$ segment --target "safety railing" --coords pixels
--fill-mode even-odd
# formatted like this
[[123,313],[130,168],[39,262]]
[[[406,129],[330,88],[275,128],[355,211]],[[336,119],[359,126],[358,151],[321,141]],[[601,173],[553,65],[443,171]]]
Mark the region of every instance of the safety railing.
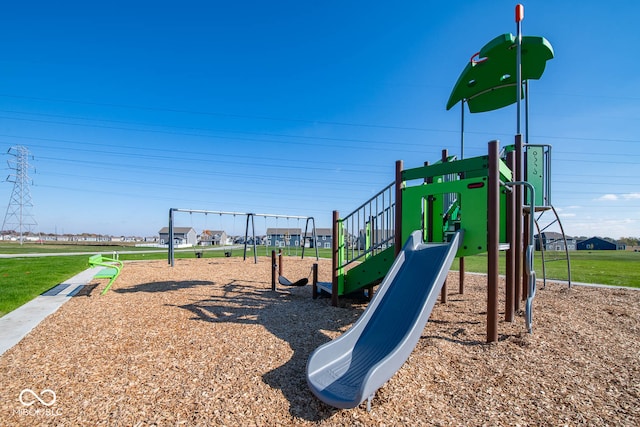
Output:
[[345,266],[356,260],[362,261],[388,248],[394,243],[395,231],[395,183],[393,182],[339,221],[345,241],[344,258],[341,262],[341,266]]

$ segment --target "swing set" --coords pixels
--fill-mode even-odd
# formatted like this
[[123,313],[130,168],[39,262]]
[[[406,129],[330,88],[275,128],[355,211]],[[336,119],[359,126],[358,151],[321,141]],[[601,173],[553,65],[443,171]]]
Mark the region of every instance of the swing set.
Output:
[[[265,234],[267,218],[276,218],[276,223],[280,217],[288,221],[294,219],[298,221],[305,220],[305,226],[301,241],[302,251],[301,256],[304,260],[305,244],[309,238],[314,242],[316,260],[319,259],[315,221],[313,217],[287,215],[279,214],[251,213],[223,211],[202,210],[194,209],[169,208],[169,214],[168,263],[173,267],[175,263],[174,232],[174,218],[176,213],[188,213],[192,216],[194,214],[204,214],[206,219],[208,215],[224,215],[233,216],[234,220],[234,232],[235,230],[235,220],[236,216],[241,216],[246,217],[246,221],[243,245],[243,260],[247,260],[247,252],[249,245],[249,237],[253,247],[254,263],[257,263],[257,242],[255,230],[255,217],[263,217],[265,220]],[[265,252],[268,251],[268,239],[265,239]],[[232,252],[225,250],[225,255]],[[266,252],[265,256],[269,255]]]
[[[219,226],[217,229],[209,229],[208,220],[209,213],[205,213],[204,216],[205,220],[204,227],[199,240],[195,246],[193,246],[195,257],[200,258],[204,257],[204,250],[203,246],[211,245],[212,246],[221,246],[224,253],[225,257],[232,257],[236,234],[236,215],[233,215],[233,225],[231,235],[227,234],[221,220],[220,218]],[[189,213],[191,221],[191,227],[195,229],[193,218],[193,212]],[[218,214],[218,217],[222,218],[222,214]]]

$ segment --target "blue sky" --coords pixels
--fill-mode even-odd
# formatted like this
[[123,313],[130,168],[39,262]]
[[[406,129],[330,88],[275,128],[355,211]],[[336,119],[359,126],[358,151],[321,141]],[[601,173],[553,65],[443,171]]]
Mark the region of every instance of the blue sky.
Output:
[[[450,91],[471,55],[496,36],[515,31],[513,1],[406,1],[402,2],[312,1],[50,2],[27,0],[5,4],[0,15],[0,153],[16,145],[27,146],[34,157],[31,192],[39,232],[153,235],[166,224],[170,207],[315,216],[318,226],[329,227],[332,209],[347,214],[394,179],[394,160],[403,159],[407,168],[438,159],[443,148],[459,153],[460,109],[444,110]],[[637,1],[586,1],[525,1],[524,35],[545,36],[556,50],[541,80],[531,82],[530,143],[553,145],[553,202],[569,235],[640,236],[640,139],[636,130],[640,112],[636,19],[640,12]],[[515,106],[498,111],[466,116],[466,157],[484,154],[491,138],[510,145],[516,128]],[[178,224],[203,228],[223,228],[240,235],[245,221],[183,214]],[[14,184],[0,181],[0,213],[4,216]],[[2,172],[11,173],[2,158]]]

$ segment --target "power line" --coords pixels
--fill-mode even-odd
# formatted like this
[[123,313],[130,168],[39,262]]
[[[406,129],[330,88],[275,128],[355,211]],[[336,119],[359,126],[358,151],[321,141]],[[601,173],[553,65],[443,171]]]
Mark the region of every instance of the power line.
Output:
[[[256,132],[219,129],[215,130],[206,128],[181,126],[163,124],[159,127],[188,130],[216,132],[303,139],[327,140],[334,141],[371,143],[384,144],[397,144],[400,142],[363,139],[325,137],[304,135],[295,135],[267,132]],[[0,117],[5,119],[20,120],[61,125],[82,126],[109,129],[184,135],[197,136],[207,136],[202,134],[149,129],[141,129],[91,124],[62,122],[49,120],[22,118],[17,117]],[[459,129],[445,129],[414,127],[407,127],[391,125],[378,125],[361,123],[327,122],[312,120],[301,120],[309,123],[339,125],[358,127],[375,127],[398,130],[403,130],[436,133],[460,133]],[[154,124],[108,119],[102,119],[74,116],[43,113],[25,112],[14,110],[0,110],[4,112],[37,116],[63,118],[67,119],[131,125],[157,127],[158,125]],[[638,143],[640,140],[609,138],[595,138],[589,137],[541,135],[532,134],[532,138],[581,141],[604,142]],[[467,134],[499,136],[511,136],[511,134],[496,132],[466,130]],[[570,152],[563,152],[571,154],[596,154],[604,156],[616,155],[609,152],[596,153]],[[401,143],[408,146],[437,146],[421,143]],[[299,119],[278,119],[284,121],[296,121]],[[209,114],[200,112],[192,112],[192,114]],[[253,118],[251,115],[244,118]],[[166,110],[172,112],[175,110]],[[158,111],[166,111],[162,109]],[[207,135],[211,137],[217,136]]]
[[[85,141],[78,141],[56,138],[30,137],[4,134],[0,134],[1,137],[42,141],[59,142],[85,146],[118,148],[130,150],[143,150],[146,152],[153,152],[166,153],[166,155],[156,157],[175,159],[177,155],[187,154],[201,157],[205,156],[219,158],[242,158],[255,161],[268,161],[281,162],[284,160],[290,160],[302,164],[316,164],[335,165],[335,161],[330,162],[316,159],[310,160],[300,159],[296,157],[275,157],[255,156],[219,153],[209,154],[195,151],[162,149],[151,147],[139,147],[127,145],[118,145],[102,143],[96,143]],[[92,152],[97,152],[96,150],[79,148],[66,148],[55,146],[56,151],[61,150]],[[147,158],[154,157],[149,155],[127,154],[121,152],[117,152],[117,156],[136,156],[140,158]],[[354,166],[360,166],[364,168],[379,167],[381,165],[359,163]],[[52,148],[47,145],[30,144],[30,145],[47,149]],[[227,162],[223,159],[220,163]]]
[[[314,143],[298,141],[287,141],[268,139],[263,139],[234,136],[231,137],[227,136],[223,137],[214,135],[181,132],[146,129],[138,129],[110,126],[90,124],[81,124],[63,123],[52,121],[35,119],[0,116],[0,119],[7,119],[41,123],[58,124],[106,129],[131,131],[145,133],[155,133],[187,136],[207,138],[213,138],[226,141],[231,140],[258,142],[264,142],[282,144],[290,144],[318,147],[319,145]],[[433,147],[442,147],[439,145],[435,145],[412,143],[403,143],[361,140],[352,140],[352,141],[372,144],[385,145],[387,148],[367,146],[367,150],[384,151],[388,151],[390,146],[396,149],[400,146]],[[322,144],[322,147],[338,148],[343,149],[348,148],[362,150],[361,146],[348,146],[343,143],[341,144]],[[403,149],[403,152],[421,153],[425,150],[413,150]],[[335,139],[339,141],[342,139]]]
[[[204,131],[252,135],[315,140],[345,142],[375,143],[382,144],[398,144],[398,141],[385,141],[366,139],[326,137],[307,135],[297,135],[267,132],[254,132],[241,130],[215,129],[187,126],[180,126],[165,124],[160,125],[120,120],[104,119],[99,119],[84,117],[28,112],[24,112],[13,110],[0,110],[4,112],[37,116],[53,117],[80,120],[131,125],[141,126],[158,127],[197,131]],[[62,122],[23,118],[17,117],[2,117],[7,119],[39,121],[44,123],[48,123],[77,126],[95,126],[90,124]],[[110,126],[103,126],[109,129],[144,131],[175,134],[175,132],[156,130],[133,129]],[[430,129],[422,129],[426,132],[443,133],[458,133],[458,130]],[[411,143],[404,143],[405,145],[416,146],[423,146],[423,144]],[[178,133],[176,134],[195,135],[200,135],[189,133]],[[398,129],[411,130],[411,128],[407,128],[397,127]]]

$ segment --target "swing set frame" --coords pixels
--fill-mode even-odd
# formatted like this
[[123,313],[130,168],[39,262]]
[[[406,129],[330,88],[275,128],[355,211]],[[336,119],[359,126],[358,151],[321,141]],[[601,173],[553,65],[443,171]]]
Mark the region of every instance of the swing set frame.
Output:
[[313,238],[316,260],[319,259],[315,221],[314,217],[301,216],[278,214],[254,213],[204,210],[195,209],[169,208],[169,222],[168,263],[173,267],[175,263],[174,236],[174,213],[205,214],[241,216],[246,216],[243,260],[247,260],[247,253],[249,233],[249,228],[251,223],[251,235],[253,243],[254,263],[257,263],[257,250],[255,230],[255,217],[259,217],[270,218],[278,218],[290,219],[305,220],[305,228],[303,236],[302,253],[301,257],[304,259],[304,255],[305,243],[308,237]]

